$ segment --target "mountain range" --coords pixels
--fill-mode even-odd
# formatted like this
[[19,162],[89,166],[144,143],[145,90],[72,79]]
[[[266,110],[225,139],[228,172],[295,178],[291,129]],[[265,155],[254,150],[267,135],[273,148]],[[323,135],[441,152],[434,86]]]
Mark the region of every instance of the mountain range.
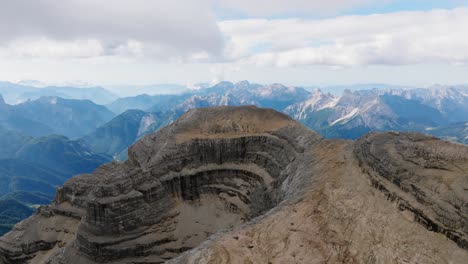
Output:
[[99,126],[105,123],[115,116],[114,114],[104,106],[98,105],[89,100],[66,99],[59,97],[44,97],[34,100],[29,100],[25,102],[14,105],[10,105],[6,103],[0,95],[0,125],[6,129],[10,130],[19,131],[23,134],[33,136],[41,136],[53,134],[59,134],[74,138],[82,136],[91,132]]
[[57,187],[61,185],[73,175],[92,172],[103,163],[109,162],[113,159],[109,155],[95,153],[81,140],[71,140],[64,136],[54,135],[39,137],[24,136],[17,131],[7,131],[0,128],[0,142],[2,146],[0,150],[0,180],[2,184],[0,188],[0,234],[7,231],[14,224],[30,215],[34,211],[33,206],[49,203],[53,199]]
[[128,110],[96,129],[95,131],[83,137],[82,141],[86,143],[93,152],[100,153],[104,153],[114,157],[114,159],[125,160],[127,156],[127,148],[143,136],[149,133],[156,131],[173,120],[175,117],[172,112],[146,112],[139,110]]
[[[468,258],[468,176],[468,147],[440,140],[432,136],[406,132],[372,132],[355,141],[349,140],[326,139],[283,113],[274,110],[252,106],[222,106],[190,110],[169,125],[141,139],[128,149],[128,161],[108,163],[93,172],[73,177],[60,187],[52,203],[41,207],[30,217],[16,225],[11,231],[0,238],[0,262],[5,264],[22,263],[78,264],[109,263],[168,263],[172,264],[225,263],[445,263],[463,264]],[[8,208],[16,208],[19,204],[10,204]]]
[[86,87],[86,88],[67,86],[44,86],[38,87],[19,83],[3,82],[0,81],[0,92],[9,104],[18,104],[30,100],[34,100],[43,97],[51,97],[51,96],[69,99],[74,99],[91,100],[99,104],[107,104],[117,99],[117,96],[102,87]]
[[[377,89],[354,90],[344,89],[342,94],[324,92],[320,89],[306,89],[299,87],[289,87],[281,84],[261,85],[243,81],[238,83],[222,82],[212,86],[177,94],[157,95],[141,95],[116,99],[111,95],[105,106],[89,100],[83,100],[81,94],[67,93],[68,99],[56,96],[45,96],[32,100],[27,99],[17,104],[8,104],[0,95],[0,160],[1,166],[0,177],[5,184],[0,189],[0,199],[5,201],[0,208],[0,223],[4,223],[2,228],[6,230],[14,223],[32,212],[31,206],[51,201],[57,187],[72,175],[91,172],[100,165],[112,160],[126,161],[129,147],[146,135],[152,133],[173,122],[190,109],[223,106],[254,105],[273,109],[285,113],[327,138],[356,139],[371,131],[415,131],[433,135],[450,141],[468,144],[468,86],[436,86],[429,88],[410,88],[381,86]],[[4,83],[0,83],[0,90],[6,93],[14,101],[14,94],[27,94],[23,86],[13,93],[11,89],[2,89]],[[86,94],[92,88],[79,90]],[[19,210],[9,210],[9,206]],[[37,90],[46,88],[29,88]],[[92,92],[87,96],[94,97]]]
[[385,131],[389,130],[410,131],[418,131],[438,135],[438,127],[442,130],[445,126],[467,121],[468,113],[468,87],[435,86],[430,88],[416,88],[410,89],[385,87],[380,89],[360,90],[346,90],[340,95],[323,92],[319,89],[308,90],[298,87],[289,87],[279,84],[265,85],[251,84],[246,81],[237,83],[223,82],[211,87],[180,95],[150,96],[149,95],[121,98],[107,106],[118,114],[130,109],[137,109],[149,112],[164,112],[171,111],[175,113],[174,117],[179,116],[187,110],[195,108],[228,105],[234,106],[243,105],[253,105],[270,108],[286,113],[310,128],[327,137],[336,138],[356,139],[370,131]]

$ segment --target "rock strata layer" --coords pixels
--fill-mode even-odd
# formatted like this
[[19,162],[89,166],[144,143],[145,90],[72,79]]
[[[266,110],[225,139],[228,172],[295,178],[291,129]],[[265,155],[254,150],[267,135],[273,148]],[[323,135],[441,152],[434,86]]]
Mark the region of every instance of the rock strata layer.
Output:
[[174,123],[156,133],[145,137],[130,148],[128,162],[103,165],[91,174],[76,176],[59,189],[53,204],[40,208],[35,215],[17,225],[12,231],[0,239],[0,263],[281,263],[463,263],[468,257],[467,245],[468,223],[468,148],[419,134],[397,133],[372,133],[356,141],[326,140],[285,115],[272,110],[253,107],[218,107],[191,110]]

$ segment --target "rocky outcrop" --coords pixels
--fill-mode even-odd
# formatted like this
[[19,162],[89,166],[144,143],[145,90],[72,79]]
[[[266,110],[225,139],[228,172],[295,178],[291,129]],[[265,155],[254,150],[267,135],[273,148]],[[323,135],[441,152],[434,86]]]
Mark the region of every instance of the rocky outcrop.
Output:
[[451,144],[426,135],[411,133],[395,133],[377,134],[373,133],[361,138],[356,145],[355,152],[363,169],[371,177],[372,185],[386,193],[389,199],[396,202],[402,210],[408,210],[414,213],[415,220],[425,226],[428,230],[444,234],[463,248],[468,250],[468,148],[464,146]]
[[123,163],[113,163],[102,166],[93,173],[74,177],[58,190],[53,204],[40,208],[35,215],[19,224],[9,233],[0,239],[0,262],[11,263],[290,263],[462,263],[468,256],[464,242],[466,237],[467,171],[466,148],[416,134],[371,134],[356,142],[325,140],[285,115],[271,110],[252,107],[220,107],[191,110],[170,126],[145,137],[129,149],[129,160]]
[[[55,201],[47,210],[51,212],[47,220],[38,220],[45,217],[37,213],[33,218],[42,222],[57,218],[68,218],[77,222],[76,235],[71,241],[61,241],[67,243],[59,257],[51,257],[52,263],[60,263],[62,258],[68,263],[79,260],[71,256],[78,255],[89,261],[104,262],[132,258],[150,258],[154,262],[162,262],[198,245],[219,230],[236,226],[250,220],[275,206],[287,197],[296,194],[284,186],[294,183],[292,175],[298,174],[297,165],[306,148],[320,140],[319,136],[303,127],[285,115],[273,111],[252,107],[236,108],[227,107],[223,108],[191,110],[172,125],[155,134],[146,137],[130,148],[128,162],[108,164],[101,167],[92,174],[75,177],[58,190]],[[15,231],[7,235],[4,241],[12,237],[20,237],[21,244],[2,243],[3,255],[10,261],[24,261],[37,258],[37,251],[51,250],[58,255],[57,236],[51,237],[43,247],[29,246],[37,242],[37,237],[30,238],[30,231],[38,227],[29,220],[16,227]]]

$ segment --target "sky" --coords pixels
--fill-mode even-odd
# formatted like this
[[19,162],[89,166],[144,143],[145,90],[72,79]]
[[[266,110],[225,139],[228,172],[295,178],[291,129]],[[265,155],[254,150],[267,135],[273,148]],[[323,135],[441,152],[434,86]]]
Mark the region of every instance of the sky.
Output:
[[468,84],[468,0],[255,0],[73,0],[57,1],[53,0],[0,0],[0,81],[36,80],[50,84],[74,83],[98,85],[144,85],[166,83],[189,84],[247,80],[258,83],[272,83],[279,82],[289,85],[314,86],[366,83],[380,83],[419,86],[438,84]]

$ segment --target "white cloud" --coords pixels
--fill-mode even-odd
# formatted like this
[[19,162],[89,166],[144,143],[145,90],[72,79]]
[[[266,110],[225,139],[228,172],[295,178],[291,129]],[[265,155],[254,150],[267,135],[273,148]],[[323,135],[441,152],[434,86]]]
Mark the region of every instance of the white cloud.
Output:
[[[0,60],[22,59],[27,63],[30,58],[55,59],[85,58],[96,59],[107,57],[180,64],[194,62],[223,63],[228,67],[238,67],[243,64],[287,67],[305,65],[327,65],[335,69],[358,65],[391,65],[441,63],[452,65],[468,65],[468,35],[463,25],[468,25],[468,8],[457,9],[390,13],[360,16],[342,16],[326,19],[247,19],[216,21],[212,8],[213,0],[69,0],[65,1],[47,0],[16,0],[0,2]],[[378,2],[374,0],[332,0],[328,1],[308,0],[293,0],[289,1],[271,0],[248,1],[244,0],[218,0],[218,5],[227,8],[232,8],[255,14],[295,13],[299,10],[306,13],[335,11]]]
[[104,49],[100,42],[96,40],[78,40],[70,42],[59,42],[51,39],[43,38],[33,38],[35,39],[22,38],[10,42],[4,46],[0,46],[0,56],[5,57],[32,58],[30,57],[46,57],[59,59],[65,57],[82,58],[86,58],[99,56],[104,53]]
[[[215,58],[223,48],[223,40],[216,23],[214,15],[207,1],[185,0],[97,0],[68,0],[64,1],[46,0],[15,0],[0,2],[0,47],[5,52],[11,51],[9,55],[40,57],[77,57],[113,55],[152,56],[164,60],[182,60],[193,57],[193,54],[207,53]],[[83,51],[78,51],[77,46],[83,46]]]
[[263,65],[287,66],[304,65],[323,65],[338,66],[371,65],[375,64],[390,65],[433,63],[462,64],[468,62],[468,35],[465,27],[468,23],[468,8],[460,8],[451,10],[440,10],[409,12],[403,12],[362,16],[343,16],[331,19],[315,20],[293,19],[255,19],[223,21],[218,24],[228,40],[225,50],[225,56],[228,60]]

